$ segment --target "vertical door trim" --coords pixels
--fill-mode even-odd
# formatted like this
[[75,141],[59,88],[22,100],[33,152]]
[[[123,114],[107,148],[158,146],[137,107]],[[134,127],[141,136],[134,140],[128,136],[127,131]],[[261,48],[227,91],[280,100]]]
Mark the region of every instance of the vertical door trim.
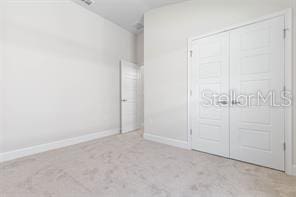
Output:
[[[286,90],[292,94],[293,101],[296,101],[294,98],[293,83],[292,75],[293,77],[293,62],[292,45],[293,47],[292,38],[292,34],[293,30],[292,25],[292,9],[290,8],[285,10],[266,16],[244,23],[236,25],[217,31],[196,37],[192,37],[188,39],[188,66],[187,70],[188,70],[187,76],[188,80],[188,99],[187,112],[188,120],[187,124],[188,142],[189,148],[190,146],[192,150],[191,127],[192,129],[191,119],[192,115],[191,106],[192,106],[191,101],[192,80],[191,76],[192,72],[192,45],[193,41],[210,36],[233,30],[238,28],[260,22],[281,16],[285,16],[285,27],[286,31],[285,44],[285,86]],[[293,111],[293,105],[285,108],[285,141],[286,146],[285,155],[285,170],[286,174],[296,176],[295,171],[293,175]],[[295,125],[296,128],[296,122]]]
[[191,110],[190,106],[192,106],[191,100],[192,92],[192,76],[191,78],[192,70],[192,49],[193,51],[192,47],[193,39],[188,38],[188,53],[187,61],[188,59],[187,74],[188,82],[187,95],[188,93],[187,100],[188,98],[187,105],[187,124],[188,142],[188,146],[192,151],[192,126],[191,122],[192,122],[191,118],[192,116],[191,114]]
[[[292,41],[292,34],[293,30],[292,23],[292,9],[288,9],[283,15],[285,16],[285,29],[287,29],[286,33],[285,42],[285,89],[291,92],[293,97],[293,101],[295,95],[293,91],[293,84],[292,86],[293,80],[292,78],[293,74],[293,66]],[[296,174],[293,174],[293,107],[294,103],[293,105],[285,109],[285,144],[286,148],[285,153],[285,170],[287,174],[296,176]]]

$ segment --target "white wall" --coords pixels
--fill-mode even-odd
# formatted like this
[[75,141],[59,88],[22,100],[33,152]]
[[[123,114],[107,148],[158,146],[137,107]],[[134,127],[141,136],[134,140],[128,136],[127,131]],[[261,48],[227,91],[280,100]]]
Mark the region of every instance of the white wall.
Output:
[[37,1],[11,1],[5,7],[7,12],[5,16],[4,87],[4,99],[3,103],[4,109],[4,130],[0,137],[4,140],[1,152],[5,152],[74,137],[112,129],[118,129],[120,125],[120,80],[119,65],[121,58],[135,62],[135,36],[116,25],[90,12],[69,0],[57,1],[39,0]]
[[141,32],[136,36],[136,48],[137,64],[140,65],[144,65],[144,32],[145,31]]
[[296,74],[296,0],[291,0],[293,5],[292,5],[294,17],[293,18],[293,28],[294,26],[293,39],[294,42],[293,47],[293,54],[294,52],[293,61],[293,70],[294,68],[293,77],[294,75],[293,81],[294,89],[293,93],[294,95],[294,99],[293,106],[294,104],[293,117],[293,124],[294,122],[293,129],[294,133],[293,134],[294,142],[293,140],[294,152],[294,174],[296,174],[296,103],[296,78],[295,80]]
[[141,66],[140,69],[140,78],[138,86],[138,112],[137,116],[139,124],[140,124],[140,128],[143,128],[144,126],[144,66]]
[[136,57],[137,61],[136,61],[139,66],[141,66],[140,73],[141,71],[141,78],[139,86],[138,101],[138,119],[142,128],[144,125],[144,32],[141,32],[136,35]]
[[[0,136],[4,135],[3,134],[3,62],[3,41],[3,35],[4,25],[3,27],[4,21],[4,9],[3,1],[0,1]],[[3,148],[3,138],[0,138],[0,153]]]
[[[145,14],[145,112],[145,133],[162,137],[169,138],[186,142],[187,140],[187,40],[189,37],[196,36],[219,30],[226,27],[244,22],[288,8],[294,3],[294,8],[296,8],[295,0],[246,0],[242,1],[232,0],[193,0],[152,10]],[[295,144],[295,162],[296,164],[296,146]],[[296,9],[294,15],[294,23],[296,20],[295,15]],[[296,134],[294,135],[295,143],[296,144]],[[294,39],[294,49],[296,44]],[[294,57],[296,58],[295,50]]]

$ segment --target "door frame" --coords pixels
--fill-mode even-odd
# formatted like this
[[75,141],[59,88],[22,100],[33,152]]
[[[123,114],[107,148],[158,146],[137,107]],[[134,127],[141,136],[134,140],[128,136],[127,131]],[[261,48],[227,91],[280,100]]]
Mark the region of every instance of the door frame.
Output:
[[[293,80],[292,76],[293,74],[293,62],[292,45],[293,47],[292,38],[292,31],[293,33],[292,24],[292,7],[284,10],[267,16],[261,17],[251,21],[235,25],[210,33],[205,34],[200,36],[192,37],[188,39],[188,74],[188,106],[187,110],[188,122],[187,121],[188,129],[188,145],[192,150],[192,138],[191,140],[192,132],[192,121],[191,108],[192,80],[191,76],[192,72],[192,43],[197,40],[214,35],[221,33],[230,31],[235,29],[253,24],[281,16],[284,16],[285,20],[286,37],[285,42],[285,88],[291,92],[293,97],[292,96],[293,102],[295,101],[294,97],[293,84],[292,86]],[[296,175],[295,169],[293,170],[293,104],[289,107],[285,107],[285,121],[284,123],[285,127],[284,131],[285,139],[285,147],[286,145],[285,154],[285,170],[286,174],[291,175]]]

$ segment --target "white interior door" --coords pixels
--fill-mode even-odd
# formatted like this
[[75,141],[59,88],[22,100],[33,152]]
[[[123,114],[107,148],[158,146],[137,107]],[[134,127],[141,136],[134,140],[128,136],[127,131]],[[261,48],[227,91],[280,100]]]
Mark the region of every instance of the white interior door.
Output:
[[192,149],[223,156],[229,157],[229,111],[227,102],[219,104],[220,103],[212,103],[214,104],[218,104],[218,106],[208,105],[202,94],[206,93],[205,96],[209,97],[213,94],[228,94],[229,90],[229,33],[223,33],[221,34],[212,36],[195,41],[192,46],[193,53],[192,60],[192,83],[191,112],[192,122],[191,120],[192,128]]
[[125,61],[121,61],[121,132],[124,133],[131,131],[133,131],[139,128],[138,109],[139,106],[138,101],[138,95],[139,88],[138,88],[140,76],[140,67],[135,64]]
[[[265,96],[270,91],[275,92],[276,97],[275,101],[280,102],[280,94],[284,87],[284,39],[283,35],[284,25],[284,17],[278,17],[273,19],[258,23],[234,30],[230,32],[230,89],[241,95],[251,95],[255,94],[259,91]],[[235,105],[230,108],[230,157],[236,159],[281,170],[284,170],[284,109],[280,107],[272,107],[266,103],[261,103],[257,106],[257,101],[253,100],[250,107],[239,107],[239,102],[245,102],[245,99],[237,101]]]

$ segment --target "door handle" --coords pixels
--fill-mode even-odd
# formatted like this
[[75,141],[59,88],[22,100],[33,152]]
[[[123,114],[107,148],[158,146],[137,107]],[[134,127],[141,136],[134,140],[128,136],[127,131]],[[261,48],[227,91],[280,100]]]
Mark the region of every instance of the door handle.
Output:
[[218,101],[217,104],[226,105],[229,103],[226,101]]
[[240,102],[240,101],[233,100],[232,103],[234,105],[242,104]]
[[123,102],[127,102],[129,100],[125,99],[120,100]]

